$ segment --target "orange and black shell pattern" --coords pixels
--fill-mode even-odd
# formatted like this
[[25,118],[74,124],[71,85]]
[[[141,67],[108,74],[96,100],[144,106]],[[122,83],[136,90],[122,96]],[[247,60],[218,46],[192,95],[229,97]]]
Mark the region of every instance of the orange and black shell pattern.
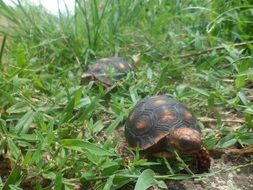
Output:
[[151,147],[156,144],[162,139],[170,133],[174,129],[186,126],[196,130],[200,132],[199,128],[198,128],[196,119],[190,111],[186,108],[179,102],[171,97],[163,95],[154,96],[145,98],[138,103],[130,114],[126,122],[125,127],[125,134],[126,140],[131,148],[139,148],[139,150],[145,150]]
[[93,74],[93,75],[96,79],[109,86],[113,84],[113,81],[117,80],[123,77],[132,67],[132,65],[127,61],[120,57],[111,57],[107,58],[104,58],[97,60],[95,64],[93,64],[89,67],[88,72],[89,73]]

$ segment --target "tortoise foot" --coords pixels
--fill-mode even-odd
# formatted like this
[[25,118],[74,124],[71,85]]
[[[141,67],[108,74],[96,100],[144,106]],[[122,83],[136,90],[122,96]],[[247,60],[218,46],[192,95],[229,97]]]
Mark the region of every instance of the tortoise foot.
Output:
[[202,148],[198,153],[196,156],[197,166],[198,171],[201,172],[205,172],[209,171],[211,164],[211,159],[207,150],[203,147]]

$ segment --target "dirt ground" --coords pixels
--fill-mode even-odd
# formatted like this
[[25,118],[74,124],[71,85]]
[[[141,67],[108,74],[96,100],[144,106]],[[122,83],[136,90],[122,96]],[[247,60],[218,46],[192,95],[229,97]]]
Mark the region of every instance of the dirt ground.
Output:
[[[234,168],[238,168],[230,171],[222,172],[217,174],[200,181],[192,180],[175,181],[171,180],[166,182],[168,190],[253,190],[253,165],[252,156],[253,146],[242,149],[238,149],[218,150],[210,151],[211,156],[214,158],[212,160],[211,173],[224,169]],[[248,163],[252,163],[245,167],[239,167]]]
[[[253,190],[253,145],[241,149],[237,148],[219,149],[209,150],[210,155],[212,158],[212,162],[210,172],[211,176],[206,178],[202,180],[180,180],[182,181],[175,180],[171,180],[165,181],[167,185],[167,190]],[[7,175],[10,171],[10,165],[4,157],[0,156],[0,175],[4,180],[9,175]],[[117,131],[117,135],[124,133],[122,128],[121,128]],[[225,172],[219,172],[213,176],[212,174],[221,170],[228,170]],[[133,189],[135,187],[130,185],[131,186],[126,187],[127,190]],[[160,190],[156,186],[149,189],[152,190]],[[244,167],[244,165],[248,165]]]
[[[221,170],[233,168],[232,170],[225,172],[221,172],[210,177],[206,178],[202,180],[181,180],[183,181],[170,180],[166,181],[167,187],[168,190],[253,190],[253,146],[248,146],[247,148],[241,149],[232,148],[228,149],[214,150],[210,151],[210,155],[212,156],[212,164],[210,174],[214,173]],[[9,165],[6,160],[0,157],[0,173],[2,177],[6,177],[10,170]],[[160,190],[156,186],[149,189],[152,190]],[[245,168],[241,166],[248,164]]]
[[[221,172],[209,177],[202,180],[170,180],[166,181],[167,187],[168,190],[253,190],[253,145],[241,149],[232,147],[225,149],[221,149],[209,150],[209,153],[212,158],[210,173],[211,174],[221,170],[229,170],[231,171]],[[123,128],[119,128],[116,134],[119,136],[123,136]],[[156,186],[149,189],[152,190],[160,190]],[[135,188],[132,186],[130,187],[125,188],[128,190]],[[242,167],[247,164],[249,166]]]

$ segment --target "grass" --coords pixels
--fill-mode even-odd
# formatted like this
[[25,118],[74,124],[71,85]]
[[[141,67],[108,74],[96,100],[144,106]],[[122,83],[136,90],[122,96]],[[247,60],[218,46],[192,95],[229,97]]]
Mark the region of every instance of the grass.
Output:
[[[5,43],[1,40],[0,85],[0,147],[1,159],[9,159],[11,167],[9,175],[1,176],[0,185],[3,189],[18,189],[29,185],[41,190],[45,185],[50,189],[71,189],[81,187],[88,189],[119,189],[128,184],[136,183],[136,190],[139,186],[144,189],[155,184],[162,188],[166,185],[160,180],[171,179],[183,179],[204,177],[208,174],[201,174],[197,176],[182,175],[182,169],[188,166],[179,162],[170,166],[170,170],[158,174],[154,173],[156,167],[163,168],[168,164],[158,159],[153,162],[136,157],[129,165],[125,165],[116,150],[117,143],[125,138],[117,134],[113,139],[115,131],[122,126],[132,108],[142,98],[157,94],[169,94],[185,104],[199,119],[206,148],[225,148],[236,145],[242,147],[253,144],[252,118],[253,114],[253,90],[252,43],[237,47],[233,44],[252,41],[252,15],[253,5],[248,1],[201,1],[197,0],[151,1],[146,0],[120,1],[111,0],[95,1],[81,1],[77,0],[74,15],[67,13],[59,13],[59,17],[53,16],[41,7],[34,6],[18,1],[16,8],[9,7],[0,1],[0,15],[8,21],[8,27],[1,21],[0,31]],[[124,78],[116,83],[112,91],[108,91],[101,84],[91,83],[85,86],[80,85],[80,74],[98,58],[110,56],[121,56],[129,58],[137,53],[141,54],[140,61],[135,69]],[[213,119],[215,122],[210,123],[201,118]],[[211,50],[198,55],[195,54],[211,48]],[[218,46],[222,46],[220,50],[214,49]],[[144,180],[151,183],[143,185]],[[239,118],[242,122],[235,122]],[[173,170],[173,174],[167,173]]]

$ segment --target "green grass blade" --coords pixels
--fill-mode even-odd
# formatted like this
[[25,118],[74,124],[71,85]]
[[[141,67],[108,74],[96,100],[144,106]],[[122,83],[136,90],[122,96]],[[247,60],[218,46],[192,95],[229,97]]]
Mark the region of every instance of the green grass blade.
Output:
[[157,186],[163,189],[166,189],[167,188],[166,184],[162,181],[159,181],[154,178],[155,174],[151,169],[147,169],[143,171],[139,177],[136,183],[134,190],[145,190],[151,187],[152,186]]
[[21,117],[15,127],[15,132],[18,134],[27,133],[31,124],[33,121],[35,114],[36,113],[32,110],[30,110],[24,115],[22,116],[24,117]]
[[2,61],[3,53],[4,49],[7,36],[6,34],[5,34],[2,40],[0,52],[0,67],[2,65]]
[[8,177],[8,178],[4,184],[3,188],[1,189],[4,190],[10,190],[10,187],[9,186],[13,184],[15,184],[20,180],[21,174],[21,167],[18,165],[16,165],[13,169]]
[[56,176],[54,183],[54,190],[61,190],[63,186],[62,179],[62,174],[61,173],[57,173]]
[[85,151],[89,151],[91,153],[95,155],[102,156],[112,156],[113,154],[109,152],[108,151],[103,149],[92,143],[86,142],[82,140],[72,139],[63,139],[65,140],[61,140],[60,143],[63,147],[74,150],[81,151],[81,152]]

